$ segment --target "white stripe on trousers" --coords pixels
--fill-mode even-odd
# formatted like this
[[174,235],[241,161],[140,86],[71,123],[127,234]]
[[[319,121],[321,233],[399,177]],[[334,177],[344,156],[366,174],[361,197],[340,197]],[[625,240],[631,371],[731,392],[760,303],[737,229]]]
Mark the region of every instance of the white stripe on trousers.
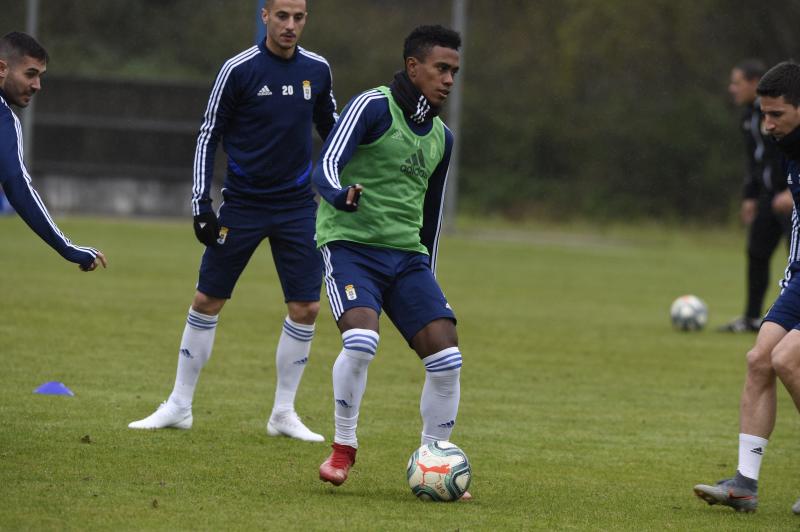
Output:
[[333,315],[337,322],[343,313],[343,308],[333,275],[333,268],[331,260],[331,253],[327,245],[323,245],[320,249],[322,254],[325,268],[325,278],[326,290]]

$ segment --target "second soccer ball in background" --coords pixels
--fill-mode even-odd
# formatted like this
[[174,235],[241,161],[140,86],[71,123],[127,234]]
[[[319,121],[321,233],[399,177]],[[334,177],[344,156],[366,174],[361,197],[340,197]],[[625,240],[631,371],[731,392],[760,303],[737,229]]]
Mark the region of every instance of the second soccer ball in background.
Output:
[[696,296],[692,295],[683,295],[676,299],[672,304],[670,310],[670,314],[673,327],[681,331],[697,331],[702,329],[706,324],[708,320],[708,308],[706,304]]

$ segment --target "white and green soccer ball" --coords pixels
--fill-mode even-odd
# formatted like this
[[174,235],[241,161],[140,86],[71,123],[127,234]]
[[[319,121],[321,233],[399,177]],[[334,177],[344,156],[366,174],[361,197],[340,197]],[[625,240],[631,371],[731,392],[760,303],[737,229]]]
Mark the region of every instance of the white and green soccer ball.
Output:
[[673,327],[682,331],[697,331],[702,329],[706,324],[708,320],[708,309],[706,304],[700,299],[693,295],[683,295],[675,300],[671,305],[670,314]]
[[471,483],[471,469],[467,456],[459,447],[449,441],[437,441],[422,446],[413,453],[408,461],[407,472],[407,479],[412,492],[422,500],[431,501],[454,501],[460,499]]

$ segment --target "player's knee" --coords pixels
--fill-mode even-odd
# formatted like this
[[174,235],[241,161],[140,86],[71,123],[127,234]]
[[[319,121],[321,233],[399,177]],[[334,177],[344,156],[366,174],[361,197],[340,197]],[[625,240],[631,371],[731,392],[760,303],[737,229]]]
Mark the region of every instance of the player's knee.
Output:
[[340,332],[344,333],[352,329],[366,329],[379,332],[379,318],[377,312],[371,308],[365,307],[357,307],[348,310],[341,316],[337,322]]
[[800,370],[800,346],[795,345],[783,346],[779,345],[771,352],[771,359],[772,367],[778,375],[790,375]]
[[458,346],[458,337],[456,327],[452,320],[448,319],[439,319],[430,323],[415,335],[411,342],[413,348],[421,358],[423,358],[449,348]]
[[320,309],[320,305],[319,301],[315,301],[311,302],[291,302],[287,304],[289,318],[294,322],[304,324],[310,325],[314,324],[319,313]]
[[770,352],[763,349],[755,345],[746,355],[748,373],[753,374],[768,374],[772,372],[772,361]]
[[376,354],[380,336],[377,332],[369,329],[353,328],[342,333],[343,350],[342,354],[351,358],[368,362],[372,360]]
[[227,299],[213,297],[197,291],[192,302],[192,309],[200,313],[213,316],[219,314]]

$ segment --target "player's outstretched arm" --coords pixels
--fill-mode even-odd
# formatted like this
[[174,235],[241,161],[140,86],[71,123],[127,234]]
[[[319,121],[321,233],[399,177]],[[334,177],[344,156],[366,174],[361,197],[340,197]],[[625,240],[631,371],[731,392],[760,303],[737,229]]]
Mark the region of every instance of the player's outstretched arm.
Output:
[[[9,179],[2,184],[9,202],[23,220],[36,234],[65,259],[78,265],[84,271],[93,271],[97,266],[98,257],[103,254],[93,248],[74,245],[60,230],[50,216],[43,202],[37,192],[24,177],[20,176]],[[105,268],[106,260],[103,256],[100,262]]]
[[60,230],[51,217],[44,203],[38,193],[31,184],[31,180],[23,163],[22,148],[17,129],[10,116],[0,124],[0,138],[5,137],[0,145],[0,183],[9,202],[24,222],[44,241],[64,258],[90,271],[96,268],[94,264],[99,252],[93,248],[74,245]]

